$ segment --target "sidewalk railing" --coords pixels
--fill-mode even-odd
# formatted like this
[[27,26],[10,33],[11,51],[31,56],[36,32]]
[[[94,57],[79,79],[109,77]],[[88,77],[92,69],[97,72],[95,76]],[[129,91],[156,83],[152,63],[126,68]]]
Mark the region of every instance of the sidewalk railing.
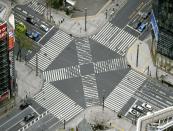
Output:
[[49,111],[47,111],[43,113],[33,120],[18,130],[19,131],[24,131],[33,125],[39,120],[41,119],[48,114],[49,114]]

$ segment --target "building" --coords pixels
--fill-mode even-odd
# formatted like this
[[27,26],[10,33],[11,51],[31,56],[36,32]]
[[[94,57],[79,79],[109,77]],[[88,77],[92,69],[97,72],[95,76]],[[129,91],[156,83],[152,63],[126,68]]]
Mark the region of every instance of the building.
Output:
[[8,23],[5,21],[1,19],[0,20],[0,103],[9,98],[13,95],[15,85],[14,87],[14,83],[15,79],[14,72],[14,57],[13,53],[14,43],[13,30],[10,28],[8,28]]
[[[171,0],[153,0],[152,4],[153,8],[154,15],[156,19],[158,27],[159,32],[158,35],[158,39],[156,45],[156,52],[162,55],[167,57],[168,58],[173,60],[173,1]],[[156,33],[155,31],[154,33]]]
[[137,120],[137,124],[136,131],[172,131],[173,129],[173,106],[169,107],[162,109],[158,111],[152,112],[154,111],[147,113],[147,115],[141,117]]

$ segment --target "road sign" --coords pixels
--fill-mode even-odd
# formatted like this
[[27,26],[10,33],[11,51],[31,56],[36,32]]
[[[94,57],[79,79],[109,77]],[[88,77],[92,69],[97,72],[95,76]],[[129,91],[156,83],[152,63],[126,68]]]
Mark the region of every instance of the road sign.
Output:
[[150,20],[151,20],[151,24],[154,32],[156,41],[158,41],[159,31],[157,23],[154,15],[153,11],[152,9]]

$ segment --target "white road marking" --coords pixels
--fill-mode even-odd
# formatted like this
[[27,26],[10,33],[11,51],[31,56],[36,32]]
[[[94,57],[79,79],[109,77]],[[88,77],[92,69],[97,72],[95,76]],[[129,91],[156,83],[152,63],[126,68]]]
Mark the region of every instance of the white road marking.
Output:
[[22,121],[24,120],[22,119],[19,121],[18,121],[14,124],[5,130],[8,131],[10,129],[15,126]]
[[37,43],[38,43],[50,32],[54,27],[53,25],[50,30],[46,33],[44,35]]
[[128,110],[125,114],[126,117],[128,113],[131,108],[135,105],[138,100],[136,99],[135,101]]
[[39,116],[40,115],[33,107],[29,105],[30,108]]
[[7,121],[1,125],[0,126],[1,127],[6,124],[13,119],[18,116],[26,110],[30,109],[28,108],[25,109],[16,115],[11,118]]
[[127,24],[126,26],[135,31],[139,33],[140,34],[142,33],[140,32],[129,25]]

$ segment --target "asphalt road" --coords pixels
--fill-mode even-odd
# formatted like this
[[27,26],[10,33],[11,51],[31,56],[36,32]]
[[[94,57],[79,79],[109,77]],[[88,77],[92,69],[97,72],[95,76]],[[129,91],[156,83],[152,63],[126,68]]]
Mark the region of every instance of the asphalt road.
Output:
[[142,1],[136,0],[128,0],[127,4],[120,10],[116,16],[117,17],[114,17],[111,21],[111,23],[119,27],[120,28],[124,28],[128,23],[130,19],[131,14],[133,13],[140,4]]
[[[41,38],[49,33],[54,27],[50,24],[47,22],[46,21],[43,17],[44,16],[42,16],[38,14],[34,12],[36,11],[31,10],[31,9],[24,5],[19,5],[15,6],[13,10],[15,18],[15,21],[19,22],[23,22],[26,26],[28,31],[33,31],[31,32],[35,31],[39,32],[41,34],[40,37]],[[29,23],[24,19],[29,16],[33,16],[35,21],[37,22],[35,23],[37,24],[33,25]],[[42,24],[48,27],[49,29],[49,31],[47,32],[43,31],[40,27],[41,23]],[[52,33],[49,34],[49,36],[51,36],[50,34],[54,34]],[[45,37],[48,38],[49,38],[49,37]]]
[[35,111],[31,108],[29,107],[13,115],[9,118],[8,119],[8,120],[1,122],[0,127],[0,129],[1,131],[8,130],[14,127],[18,124],[23,121],[24,117],[33,112]]

